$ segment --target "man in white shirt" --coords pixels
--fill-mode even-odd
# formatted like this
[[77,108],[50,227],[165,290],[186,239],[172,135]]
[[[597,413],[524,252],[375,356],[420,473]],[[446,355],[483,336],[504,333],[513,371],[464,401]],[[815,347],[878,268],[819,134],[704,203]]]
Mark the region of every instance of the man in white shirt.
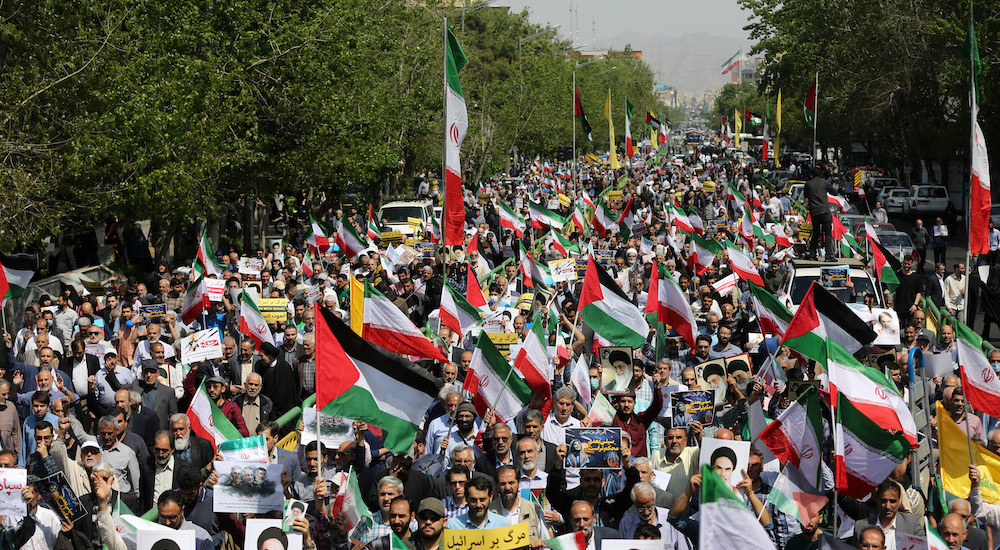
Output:
[[[35,519],[35,528],[34,533],[28,541],[22,546],[20,550],[51,550],[55,544],[61,528],[61,522],[57,514],[44,506],[38,506],[41,498],[39,489],[33,485],[41,480],[37,476],[29,475],[27,479],[28,482],[22,490],[22,498],[24,498],[29,515],[33,515]],[[15,527],[23,521],[23,516],[6,516],[1,524],[6,528]]]
[[517,444],[517,463],[520,471],[519,478],[519,486],[521,491],[530,490],[537,496],[546,488],[548,474],[540,469],[537,462],[538,446],[537,442],[533,439],[525,437],[519,440]]
[[576,394],[572,387],[564,386],[556,391],[554,398],[555,404],[543,427],[541,436],[543,440],[557,446],[565,444],[565,428],[577,428],[581,426],[580,421],[571,417]]
[[960,262],[955,264],[953,273],[944,280],[944,304],[950,314],[956,317],[960,317],[965,307],[965,288],[966,284],[965,273],[966,268],[964,262]]

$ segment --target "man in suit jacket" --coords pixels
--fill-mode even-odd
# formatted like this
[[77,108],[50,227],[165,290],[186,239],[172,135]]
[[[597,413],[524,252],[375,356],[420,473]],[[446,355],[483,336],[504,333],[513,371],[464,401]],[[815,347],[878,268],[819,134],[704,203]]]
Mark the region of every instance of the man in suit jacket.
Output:
[[247,338],[240,343],[238,352],[228,359],[227,363],[229,367],[232,383],[230,387],[231,393],[236,394],[244,391],[243,385],[250,373],[254,372],[254,367],[262,357],[255,350],[255,345],[253,341]]
[[191,431],[190,422],[187,416],[181,413],[176,413],[171,418],[171,432],[173,436],[175,449],[174,453],[175,457],[199,467],[204,479],[210,475],[210,471],[207,467],[213,460],[215,455],[212,443],[198,436]]
[[593,541],[595,550],[601,550],[603,540],[620,538],[617,531],[607,527],[595,526],[595,514],[592,505],[586,501],[577,501],[571,508],[568,520],[571,531],[583,531],[590,547],[590,541]]
[[152,451],[146,464],[139,466],[151,474],[144,477],[140,497],[145,509],[151,509],[158,495],[155,491],[156,485],[156,476],[162,474],[169,478],[169,485],[165,488],[170,489],[178,486],[178,474],[181,468],[189,463],[174,456],[174,444],[169,432],[159,432],[154,438]]
[[262,379],[260,375],[252,372],[246,381],[245,391],[233,397],[233,403],[242,411],[249,433],[256,433],[259,425],[271,422],[276,419],[273,402],[267,397],[261,394],[262,384]]
[[900,499],[901,495],[899,487],[893,479],[887,479],[877,487],[875,501],[876,511],[875,515],[856,521],[854,529],[854,537],[856,541],[865,529],[874,526],[884,530],[893,527],[895,531],[924,537],[924,526],[920,518],[904,512],[899,512]]
[[511,448],[512,444],[512,436],[510,427],[505,424],[498,423],[485,432],[484,440],[488,434],[492,442],[488,450],[476,458],[475,470],[495,478],[499,467],[505,465],[516,466]]
[[947,275],[946,270],[946,265],[939,262],[936,266],[935,272],[928,275],[924,282],[924,286],[927,297],[937,306],[940,308],[944,306],[944,281]]
[[[76,339],[71,342],[69,355],[60,360],[58,368],[67,380],[71,381],[71,389],[81,398],[78,407],[85,406],[85,398],[89,389],[88,377],[96,375],[101,366],[100,362],[96,356],[85,353],[85,344],[83,340]],[[82,419],[81,410],[78,408],[77,416]]]
[[255,366],[254,371],[261,375],[263,382],[262,393],[270,399],[273,403],[276,415],[280,416],[299,404],[299,389],[298,378],[289,363],[280,358],[279,348],[268,342],[264,342],[261,346],[263,357]]
[[152,448],[156,433],[161,430],[159,420],[154,412],[141,406],[141,395],[136,390],[121,389],[116,392],[115,399],[116,405],[127,412],[127,428],[140,437],[146,444],[147,448]]
[[171,388],[158,381],[159,375],[159,367],[154,364],[143,362],[142,378],[133,381],[130,385],[130,389],[139,393],[143,408],[154,413],[158,420],[159,430],[170,430],[170,417],[178,412],[178,404],[175,391]]

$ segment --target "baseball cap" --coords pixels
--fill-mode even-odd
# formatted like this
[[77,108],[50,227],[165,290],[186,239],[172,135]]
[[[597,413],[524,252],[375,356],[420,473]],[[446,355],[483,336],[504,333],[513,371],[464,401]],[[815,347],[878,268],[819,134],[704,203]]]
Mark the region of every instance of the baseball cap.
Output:
[[217,375],[215,376],[210,377],[206,380],[206,384],[217,383],[225,386],[227,383],[223,377]]
[[101,452],[101,448],[97,442],[93,440],[85,440],[81,445],[81,452],[86,452],[89,448],[97,452]]
[[422,513],[426,511],[434,513],[441,517],[445,517],[445,509],[442,501],[433,497],[427,497],[420,501],[417,512],[418,517]]

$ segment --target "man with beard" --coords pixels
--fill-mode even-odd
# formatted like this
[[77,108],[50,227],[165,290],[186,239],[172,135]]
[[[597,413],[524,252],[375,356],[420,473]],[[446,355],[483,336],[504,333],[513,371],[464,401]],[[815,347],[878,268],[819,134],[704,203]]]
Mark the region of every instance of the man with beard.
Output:
[[171,429],[174,440],[174,456],[186,462],[193,464],[201,469],[203,478],[207,478],[211,470],[210,466],[214,456],[213,446],[210,442],[191,432],[190,421],[185,414],[177,413],[170,417]]
[[517,463],[520,471],[519,478],[520,490],[531,490],[537,496],[545,489],[547,482],[548,474],[539,468],[537,460],[538,446],[536,442],[530,438],[525,438],[518,441],[517,446]]
[[275,412],[279,417],[299,404],[299,389],[298,378],[290,365],[282,358],[278,348],[269,342],[261,344],[262,359],[255,364],[254,371],[261,375],[263,384],[262,393],[274,403]]
[[413,545],[416,550],[438,550],[442,547],[441,542],[442,535],[445,524],[444,507],[439,499],[428,497],[421,501],[416,514],[418,529]]
[[154,441],[153,452],[147,469],[153,473],[145,479],[142,494],[143,505],[145,509],[151,508],[153,503],[157,501],[160,495],[164,492],[178,486],[178,473],[182,467],[189,464],[174,456],[174,442],[169,431],[161,431],[156,434]]
[[372,521],[360,523],[352,532],[352,539],[366,544],[391,532],[389,524],[390,503],[398,496],[403,494],[404,487],[402,481],[397,477],[389,475],[380,479],[378,483],[378,494],[377,499],[380,510],[379,514],[373,513],[371,517]]
[[273,401],[261,394],[262,384],[262,379],[259,374],[251,372],[245,382],[245,391],[233,398],[233,402],[240,411],[249,433],[257,433],[258,425],[269,423],[275,419]]
[[466,484],[466,497],[469,507],[469,511],[447,521],[446,528],[451,529],[488,529],[509,526],[508,520],[504,516],[488,511],[493,495],[493,489],[491,483],[487,480],[479,478],[472,478]]
[[587,549],[592,548],[595,550],[602,550],[602,540],[619,538],[618,533],[613,529],[601,526],[595,526],[595,512],[592,504],[585,500],[578,500],[572,504],[570,511],[570,523],[573,531],[582,531],[587,541]]
[[482,431],[482,424],[477,415],[475,407],[470,403],[462,403],[456,407],[455,418],[455,428],[450,430],[450,434],[442,443],[441,449],[447,449],[448,445],[464,444],[474,447],[476,438]]
[[128,387],[132,390],[140,393],[143,408],[156,414],[158,420],[159,430],[168,430],[171,416],[178,412],[178,404],[175,391],[159,381],[159,370],[157,366],[146,363],[142,369],[142,378],[133,381]]
[[493,448],[487,453],[477,457],[475,466],[476,470],[495,477],[496,473],[501,466],[509,466],[513,467],[515,463],[513,454],[511,450],[512,434],[511,429],[507,424],[498,423],[493,426],[492,430],[487,430],[487,432],[492,431]]
[[[389,516],[388,521],[391,532],[408,547],[412,546],[410,525],[414,518],[409,500],[403,494],[395,497],[390,501],[389,508]],[[391,550],[393,546],[392,535],[388,534],[378,537],[363,547],[366,550]]]
[[539,521],[540,509],[537,505],[525,499],[520,496],[519,482],[516,470],[512,466],[504,465],[497,470],[496,477],[499,498],[494,499],[489,508],[490,511],[506,518],[511,525],[522,522],[528,522],[529,539],[534,543],[534,541],[547,538]]

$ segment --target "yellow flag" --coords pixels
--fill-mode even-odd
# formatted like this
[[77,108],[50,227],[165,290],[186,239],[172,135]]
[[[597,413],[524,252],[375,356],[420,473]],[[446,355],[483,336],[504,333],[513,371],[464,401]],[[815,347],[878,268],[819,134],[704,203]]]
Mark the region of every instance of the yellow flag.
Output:
[[781,90],[779,90],[777,101],[776,121],[777,125],[777,131],[780,135],[781,127]]
[[[969,455],[969,445],[967,436],[951,418],[940,402],[937,402],[937,412],[938,434],[943,485],[944,490],[961,498],[967,498],[971,485],[968,475]],[[978,467],[981,473],[980,492],[986,502],[1000,504],[1000,458],[989,451],[984,447],[974,442],[972,444],[973,461]]]
[[[658,149],[658,142],[659,132],[657,128],[650,127],[650,132],[652,148],[654,151]],[[656,114],[651,112],[650,114],[652,118],[656,118]]]
[[610,167],[616,170],[621,168],[617,155],[615,141],[615,135],[612,117],[611,116],[611,92],[609,88],[608,96],[605,107],[605,113],[609,123],[609,136],[610,154],[609,152]]
[[363,308],[365,292],[364,284],[357,280],[353,275],[349,275],[350,279],[350,322],[352,330],[356,332],[359,336],[363,336]]
[[738,148],[740,145],[740,135],[742,130],[743,114],[736,110],[734,111],[735,139],[734,146]]
[[777,110],[776,115],[777,131],[774,144],[774,156],[776,168],[780,168],[780,148],[779,144],[781,128],[781,90],[779,89],[777,101]]

